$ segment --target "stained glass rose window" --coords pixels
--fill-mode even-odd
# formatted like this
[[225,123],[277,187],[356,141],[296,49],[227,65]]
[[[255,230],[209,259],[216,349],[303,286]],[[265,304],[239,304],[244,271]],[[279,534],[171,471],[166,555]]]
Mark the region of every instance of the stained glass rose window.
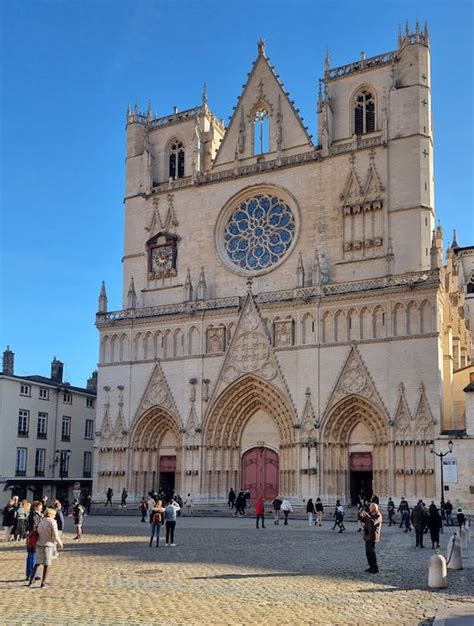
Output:
[[283,200],[276,196],[268,194],[261,194],[240,202],[227,219],[223,235],[225,252],[232,263],[242,270],[257,272],[267,270],[280,261],[290,248],[295,236],[295,220],[292,210]]

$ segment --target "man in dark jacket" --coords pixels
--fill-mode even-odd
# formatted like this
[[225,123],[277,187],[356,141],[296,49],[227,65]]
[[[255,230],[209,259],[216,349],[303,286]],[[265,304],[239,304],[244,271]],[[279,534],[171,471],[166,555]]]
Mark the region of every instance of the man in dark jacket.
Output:
[[413,508],[411,518],[412,523],[415,529],[416,543],[416,547],[424,548],[423,541],[424,528],[427,524],[428,518],[426,510],[421,500],[419,500],[416,506]]
[[369,567],[366,571],[374,574],[379,572],[375,550],[375,544],[379,543],[381,534],[382,524],[382,516],[379,511],[379,506],[375,503],[370,503],[368,512],[362,510],[360,513],[360,517],[364,524],[364,529],[363,538],[365,542],[366,550],[366,555]]

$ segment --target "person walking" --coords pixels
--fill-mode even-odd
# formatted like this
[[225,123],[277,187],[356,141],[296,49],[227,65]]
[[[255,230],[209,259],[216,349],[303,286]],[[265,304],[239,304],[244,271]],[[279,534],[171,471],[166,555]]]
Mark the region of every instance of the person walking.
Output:
[[84,507],[80,504],[78,500],[75,500],[73,504],[73,510],[70,515],[73,519],[76,531],[76,535],[72,540],[81,540],[83,532]]
[[457,520],[459,528],[460,529],[466,526],[466,519],[464,513],[463,513],[461,508],[458,508],[457,515]]
[[259,526],[259,522],[261,519],[262,524],[262,528],[265,528],[265,518],[264,499],[262,495],[256,502],[255,504],[256,520],[256,527],[258,530]]
[[37,526],[38,537],[36,547],[36,562],[28,584],[31,586],[34,580],[39,565],[43,565],[43,574],[41,587],[49,587],[48,581],[49,572],[54,556],[56,544],[62,550],[63,544],[58,532],[56,520],[55,522],[56,511],[51,508],[47,508],[44,517]]
[[138,506],[139,509],[141,514],[141,522],[144,523],[146,522],[147,513],[148,509],[147,501],[143,495]]
[[85,498],[85,504],[84,502],[85,511],[85,515],[89,516],[90,514],[91,509],[92,497],[90,493],[88,493]]
[[192,515],[193,500],[191,495],[192,494],[188,493],[184,501],[184,506],[185,514],[188,516]]
[[152,515],[152,511],[155,507],[158,500],[158,497],[155,501],[155,499],[152,494],[153,493],[149,491],[147,501],[146,499],[147,508],[149,516],[149,520],[151,523]]
[[370,503],[368,512],[362,510],[361,514],[364,524],[364,529],[363,538],[365,542],[366,554],[367,561],[369,566],[366,571],[370,573],[374,574],[379,572],[376,556],[375,547],[380,541],[382,525],[382,515],[380,514],[378,504],[372,502]]
[[306,510],[308,518],[308,522],[310,527],[314,525],[314,516],[316,512],[312,498],[310,498],[307,503]]
[[128,494],[125,488],[123,488],[121,496],[121,503],[120,505],[122,508],[126,508],[126,503],[128,495]]
[[435,504],[433,503],[429,506],[428,519],[428,526],[433,549],[436,547],[440,547],[439,543],[440,539],[440,532],[442,525],[442,519],[440,514]]
[[423,541],[424,529],[426,525],[427,521],[427,516],[426,511],[423,505],[421,500],[419,500],[416,506],[412,509],[411,520],[415,530],[416,543],[416,547],[424,548]]
[[287,499],[284,499],[281,505],[281,510],[283,511],[284,517],[284,525],[288,525],[288,521],[289,513],[294,511],[293,510],[292,506],[290,503]]
[[166,531],[166,538],[165,545],[174,547],[176,545],[174,541],[174,537],[175,529],[176,525],[177,513],[180,509],[179,505],[177,502],[170,498],[164,510],[164,514]]
[[228,495],[228,505],[231,509],[231,511],[234,507],[236,498],[236,494],[233,488],[231,488]]
[[404,513],[409,510],[408,504],[404,497],[402,497],[400,501],[400,503],[398,507],[398,511],[401,515],[399,528],[401,529],[403,527],[404,523]]
[[241,516],[245,515],[245,503],[246,503],[243,491],[240,491],[235,501],[235,509],[234,516],[237,516],[239,513]]
[[277,525],[279,524],[281,507],[282,505],[282,500],[277,496],[272,502],[273,512],[274,524]]
[[151,533],[150,538],[149,547],[152,547],[154,537],[156,537],[156,547],[159,547],[160,531],[164,521],[164,516],[165,510],[162,505],[162,501],[158,500],[155,506],[152,510],[150,516]]
[[387,509],[389,521],[389,526],[396,525],[393,518],[394,518],[395,512],[395,505],[391,497],[390,496],[387,505]]
[[324,507],[320,498],[318,497],[316,500],[315,508],[316,512],[316,522],[318,526],[322,526],[323,517],[324,513]]
[[3,510],[3,516],[2,523],[4,530],[4,541],[7,542],[9,541],[12,533],[15,522],[16,510],[15,501],[12,497],[7,503]]
[[446,526],[453,526],[454,522],[452,518],[453,508],[453,506],[449,499],[445,502],[444,509],[446,520]]
[[343,522],[344,520],[344,508],[339,499],[336,502],[335,511],[333,515],[335,519],[333,530],[337,527],[339,528],[339,534],[346,530]]
[[36,547],[38,534],[37,533],[37,527],[43,516],[42,511],[42,503],[36,499],[31,505],[29,514],[27,519],[26,528],[27,535],[26,540],[27,559],[26,560],[26,580],[29,580],[33,573],[34,567],[36,563]]
[[109,487],[107,490],[106,495],[106,502],[104,506],[106,507],[109,503],[112,508],[113,506],[112,499],[113,495],[113,491],[112,488]]
[[24,498],[20,503],[16,513],[15,538],[17,540],[23,540],[26,536],[27,521],[30,510],[30,503]]

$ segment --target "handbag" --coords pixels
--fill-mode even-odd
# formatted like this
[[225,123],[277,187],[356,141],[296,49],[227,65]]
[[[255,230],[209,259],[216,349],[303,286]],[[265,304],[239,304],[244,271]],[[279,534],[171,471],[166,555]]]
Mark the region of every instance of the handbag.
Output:
[[37,528],[38,528],[38,524],[36,524],[36,525],[33,529],[28,535],[26,539],[26,544],[27,548],[36,548],[37,542],[38,542],[39,534]]

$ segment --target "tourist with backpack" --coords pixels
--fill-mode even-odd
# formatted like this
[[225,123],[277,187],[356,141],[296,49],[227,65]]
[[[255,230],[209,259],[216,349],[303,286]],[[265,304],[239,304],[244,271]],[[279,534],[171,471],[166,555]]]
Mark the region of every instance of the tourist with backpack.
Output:
[[154,537],[156,537],[156,547],[160,547],[159,546],[160,531],[164,521],[164,514],[165,510],[162,505],[162,501],[158,499],[158,501],[151,511],[150,516],[151,534],[150,536],[149,547],[152,547]]

